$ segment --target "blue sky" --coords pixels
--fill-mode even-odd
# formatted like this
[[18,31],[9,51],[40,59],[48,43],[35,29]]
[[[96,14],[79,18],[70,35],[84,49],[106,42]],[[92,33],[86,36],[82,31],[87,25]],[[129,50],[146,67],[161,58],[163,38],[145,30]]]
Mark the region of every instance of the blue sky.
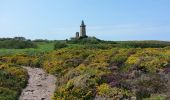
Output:
[[0,37],[6,37],[23,36],[30,39],[65,39],[74,36],[75,32],[79,31],[79,26],[83,18],[87,27],[87,34],[90,36],[95,36],[101,39],[108,40],[166,40],[170,41],[170,0],[0,0]]

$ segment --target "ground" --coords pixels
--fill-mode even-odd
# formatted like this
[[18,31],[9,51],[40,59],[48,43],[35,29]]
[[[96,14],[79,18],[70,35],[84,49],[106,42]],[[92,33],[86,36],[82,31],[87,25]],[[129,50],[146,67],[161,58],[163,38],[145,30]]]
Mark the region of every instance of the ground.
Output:
[[29,76],[29,80],[26,88],[23,90],[19,99],[22,100],[51,100],[52,97],[55,89],[55,85],[56,79],[53,75],[50,75],[45,72],[41,69],[39,68],[23,67],[23,68],[27,69]]

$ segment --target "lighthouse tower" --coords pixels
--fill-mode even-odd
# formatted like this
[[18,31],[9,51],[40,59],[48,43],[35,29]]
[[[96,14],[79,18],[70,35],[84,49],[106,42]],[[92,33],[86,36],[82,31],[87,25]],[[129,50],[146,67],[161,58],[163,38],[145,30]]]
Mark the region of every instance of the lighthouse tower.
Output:
[[80,37],[86,37],[86,24],[85,26],[84,22],[83,20],[80,26]]

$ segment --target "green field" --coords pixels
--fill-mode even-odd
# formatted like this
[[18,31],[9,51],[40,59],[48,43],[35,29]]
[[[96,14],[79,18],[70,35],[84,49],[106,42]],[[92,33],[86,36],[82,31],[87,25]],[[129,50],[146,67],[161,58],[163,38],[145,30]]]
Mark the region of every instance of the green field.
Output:
[[23,54],[28,54],[32,55],[30,54],[34,55],[42,52],[48,52],[54,50],[54,42],[50,43],[40,42],[41,43],[36,43],[38,47],[37,48],[33,48],[21,49],[0,49],[0,56],[10,55]]

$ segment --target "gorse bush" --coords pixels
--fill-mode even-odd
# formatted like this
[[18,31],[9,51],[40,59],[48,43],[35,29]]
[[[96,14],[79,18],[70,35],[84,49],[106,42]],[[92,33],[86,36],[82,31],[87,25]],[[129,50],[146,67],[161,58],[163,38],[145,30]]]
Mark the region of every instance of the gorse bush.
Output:
[[[78,51],[75,47],[74,49],[62,49],[54,52],[46,56],[50,57],[51,58],[44,62],[43,68],[48,72],[58,76],[58,88],[55,90],[58,90],[55,94],[54,98],[58,100],[60,95],[61,97],[59,98],[74,99],[72,98],[77,99],[84,98],[89,99],[94,97],[95,86],[101,82],[99,81],[101,76],[106,73],[109,73],[109,70],[107,69],[108,63],[107,65],[107,60],[109,60],[109,58],[107,58],[111,53],[111,51],[99,51],[95,53],[94,52],[94,50],[83,49],[78,49]],[[104,55],[104,58],[99,60],[97,57],[101,57],[101,55]],[[88,56],[90,55],[94,53],[95,55],[93,56]],[[90,63],[93,62],[95,63]],[[68,90],[69,88],[69,92]]]
[[[170,90],[166,90],[165,88],[168,84],[164,81],[169,79],[166,77],[162,77],[156,80],[154,74],[158,75],[163,72],[164,76],[168,75],[162,71],[169,67],[170,59],[169,60],[170,51],[163,49],[155,49],[149,48],[145,49],[125,48],[104,49],[96,48],[84,48],[84,45],[79,47],[74,47],[61,49],[47,54],[45,58],[47,58],[43,63],[43,69],[52,74],[56,75],[58,79],[57,82],[57,86],[56,91],[53,98],[54,100],[65,99],[67,100],[72,99],[88,99],[101,98],[103,97],[113,99],[117,98],[118,99],[123,98],[125,99],[135,97],[139,99],[147,98],[157,93],[165,93]],[[148,78],[144,79],[143,75],[148,75],[149,79]],[[137,89],[134,87],[138,87]],[[159,89],[156,87],[160,87]]]
[[26,70],[20,67],[18,67],[14,65],[2,63],[0,65],[0,99],[5,100],[18,100],[18,98],[23,88],[25,87],[27,83],[28,77]]
[[117,47],[113,44],[107,44],[107,45],[103,43],[98,43],[100,44],[86,44],[85,43],[84,48],[89,49],[104,49],[102,50],[106,49],[104,50],[108,49],[111,49],[115,47]]
[[126,62],[127,68],[134,67],[138,69],[140,69],[144,71],[155,72],[158,70],[156,69],[164,68],[168,67],[170,62],[170,56],[165,50],[149,49],[142,49],[140,50],[135,54],[131,56],[130,56]]
[[24,66],[36,67],[40,67],[41,65],[41,63],[44,58],[41,56],[35,57],[35,56],[21,55],[13,55],[15,56],[11,56],[1,57],[1,61],[8,63],[13,63],[17,65]]
[[119,99],[127,96],[127,97],[132,95],[133,94],[129,92],[131,91],[127,91],[127,90],[115,87],[112,88],[112,87],[105,83],[103,84],[101,84],[101,85],[97,87],[98,95],[100,96],[109,97],[110,99],[110,97],[115,99]]

